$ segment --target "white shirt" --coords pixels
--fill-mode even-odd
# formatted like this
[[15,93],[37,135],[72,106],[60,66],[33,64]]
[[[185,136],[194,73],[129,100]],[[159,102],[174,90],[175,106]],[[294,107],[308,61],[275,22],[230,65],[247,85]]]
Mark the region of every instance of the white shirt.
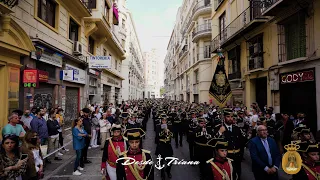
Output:
[[226,123],[225,125],[227,130],[231,131],[232,133],[232,125],[229,125],[229,127]]

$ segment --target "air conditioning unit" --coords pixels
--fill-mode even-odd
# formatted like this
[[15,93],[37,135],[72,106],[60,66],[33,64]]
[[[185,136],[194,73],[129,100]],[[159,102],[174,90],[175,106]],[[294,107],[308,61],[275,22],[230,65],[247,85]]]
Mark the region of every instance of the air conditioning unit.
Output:
[[74,43],[74,47],[73,54],[76,55],[80,55],[78,56],[82,55],[82,50],[83,52],[82,45],[79,41],[75,41]]

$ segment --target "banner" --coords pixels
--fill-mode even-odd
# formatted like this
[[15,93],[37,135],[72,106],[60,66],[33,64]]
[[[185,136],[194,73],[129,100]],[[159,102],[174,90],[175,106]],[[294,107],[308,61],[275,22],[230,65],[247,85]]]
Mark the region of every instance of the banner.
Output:
[[230,84],[229,84],[225,69],[224,62],[225,58],[223,56],[219,56],[221,57],[218,57],[218,61],[219,61],[216,67],[210,87],[209,91],[209,95],[213,98],[220,107],[223,107],[232,95]]

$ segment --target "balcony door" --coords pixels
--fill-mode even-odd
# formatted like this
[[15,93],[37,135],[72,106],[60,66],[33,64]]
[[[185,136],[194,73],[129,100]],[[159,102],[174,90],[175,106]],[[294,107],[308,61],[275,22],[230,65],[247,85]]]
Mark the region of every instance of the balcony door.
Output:
[[226,13],[224,12],[219,18],[219,25],[220,37],[220,41],[222,42],[226,40],[227,39],[226,28],[225,30],[226,26]]

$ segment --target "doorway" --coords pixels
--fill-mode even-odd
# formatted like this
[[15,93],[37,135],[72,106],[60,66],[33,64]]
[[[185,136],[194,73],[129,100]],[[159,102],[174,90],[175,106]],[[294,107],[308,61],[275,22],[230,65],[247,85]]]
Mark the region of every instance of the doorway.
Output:
[[[258,103],[260,110],[263,110],[265,105],[267,105],[267,77],[262,77],[264,78],[260,78],[256,79],[256,102]],[[253,103],[252,101],[251,103]]]
[[310,81],[308,82],[291,83],[285,84],[281,84],[280,87],[280,112],[287,112],[294,115],[296,117],[297,113],[305,113],[306,117],[305,118],[308,122],[307,126],[310,127],[312,132],[316,132],[317,130],[317,116],[316,93],[316,88],[315,81]]

